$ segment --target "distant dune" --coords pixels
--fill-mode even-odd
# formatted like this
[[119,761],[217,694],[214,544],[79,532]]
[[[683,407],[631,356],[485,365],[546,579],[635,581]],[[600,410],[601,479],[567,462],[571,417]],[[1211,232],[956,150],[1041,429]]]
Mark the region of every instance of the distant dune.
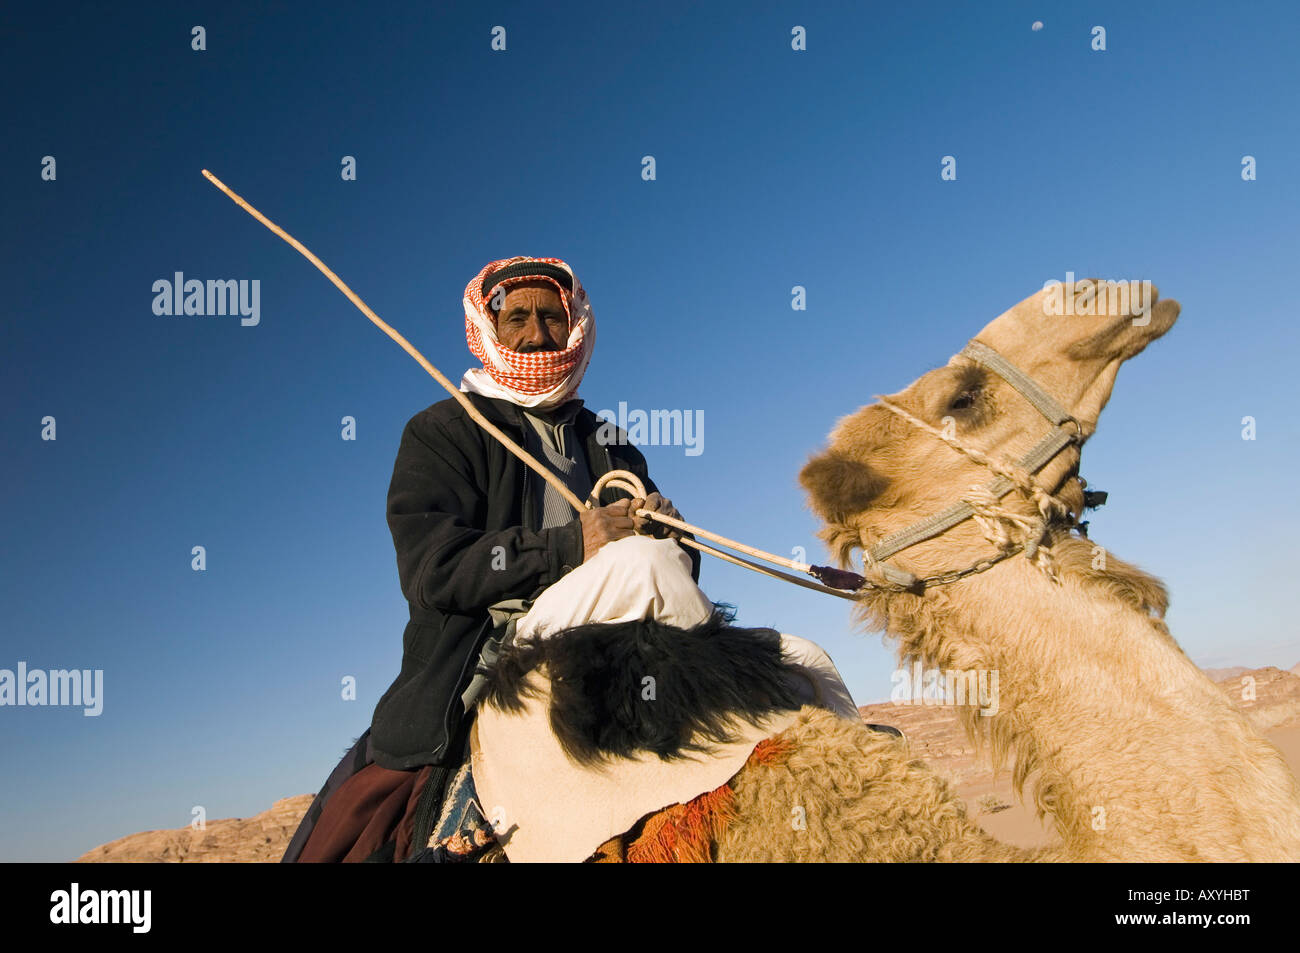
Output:
[[[876,703],[859,709],[867,721],[892,725],[904,731],[915,754],[949,777],[974,818],[990,833],[1010,843],[1031,847],[1056,842],[1056,837],[1014,796],[1007,769],[995,777],[987,753],[976,753],[961,730],[953,707]],[[302,794],[277,801],[269,810],[250,818],[209,821],[203,831],[186,828],[138,833],[97,847],[78,858],[80,862],[278,862],[314,795]],[[1206,671],[1282,752],[1295,773],[1300,777],[1300,664],[1288,672],[1275,667],[1211,669]],[[1253,678],[1254,700],[1243,700],[1243,675]],[[323,777],[333,765],[322,766]]]
[[1212,679],[1217,682],[1232,678],[1239,678],[1241,675],[1253,671],[1249,668],[1244,666],[1237,666],[1228,668],[1203,668],[1202,671]]

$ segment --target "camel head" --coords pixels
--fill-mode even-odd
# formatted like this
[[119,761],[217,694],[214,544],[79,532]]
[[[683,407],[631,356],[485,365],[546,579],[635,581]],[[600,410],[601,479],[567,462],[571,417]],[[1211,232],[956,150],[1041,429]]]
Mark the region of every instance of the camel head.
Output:
[[[1080,446],[1095,430],[1098,417],[1110,397],[1118,368],[1173,326],[1180,310],[1177,301],[1160,299],[1151,283],[1090,281],[1052,283],[987,324],[975,337],[1028,375],[1077,421],[1078,443],[1066,447],[1036,474],[1036,483],[1068,505],[1072,520],[1083,514],[1084,494],[1078,471]],[[842,566],[850,566],[852,553],[959,501],[971,488],[988,483],[994,472],[877,402],[841,420],[830,435],[828,448],[810,458],[799,478],[825,528],[820,533]],[[1027,399],[998,374],[965,356],[957,355],[886,400],[966,446],[1009,462],[1019,461],[1053,426]],[[969,519],[937,537],[909,547],[886,561],[921,576],[964,567],[996,552],[975,521]],[[1001,503],[1030,517],[1039,511],[1025,494],[1013,490]]]

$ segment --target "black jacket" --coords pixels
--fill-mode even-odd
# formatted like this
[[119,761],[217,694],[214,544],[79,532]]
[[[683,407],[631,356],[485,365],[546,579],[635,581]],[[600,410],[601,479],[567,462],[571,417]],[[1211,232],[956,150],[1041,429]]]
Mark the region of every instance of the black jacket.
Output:
[[[535,532],[541,521],[535,505],[540,478],[469,417],[457,401],[448,398],[411,417],[403,433],[387,498],[387,519],[394,543],[401,590],[409,602],[410,620],[404,633],[401,673],[375,706],[370,737],[373,759],[385,768],[404,770],[458,756],[447,749],[465,717],[460,696],[470,681],[481,645],[493,633],[487,606],[510,598],[534,598],[584,560],[580,521]],[[658,489],[648,476],[644,457],[619,430],[620,441],[606,446],[596,438],[601,420],[585,407],[575,417],[574,428],[585,449],[593,480],[613,468],[636,472],[650,494]],[[506,401],[469,394],[476,408],[522,446],[525,423],[520,407]],[[600,502],[608,505],[627,494],[607,489]],[[690,549],[693,577],[699,579],[699,551]]]

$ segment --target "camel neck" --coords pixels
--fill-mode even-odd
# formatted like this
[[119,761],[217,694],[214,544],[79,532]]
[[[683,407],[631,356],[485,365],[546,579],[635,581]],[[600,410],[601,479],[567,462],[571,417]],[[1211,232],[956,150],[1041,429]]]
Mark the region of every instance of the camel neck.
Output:
[[[1243,860],[1248,850],[1277,852],[1278,836],[1300,845],[1300,811],[1292,775],[1276,750],[1263,741],[1224,694],[1192,663],[1158,622],[1096,583],[1066,573],[1057,584],[1022,559],[1010,559],[937,595],[913,602],[906,612],[891,604],[891,627],[902,641],[903,654],[978,682],[997,686],[997,698],[961,710],[969,734],[990,742],[996,764],[1009,755],[1017,787],[1033,787],[1039,812],[1051,815],[1066,842],[1093,859],[1133,857],[1136,846],[1162,845],[1152,859]],[[1221,784],[1251,763],[1266,780],[1245,791],[1224,790]],[[1210,837],[1180,843],[1179,831],[1232,831],[1220,844]],[[1152,831],[1167,828],[1168,838],[1152,837]],[[1254,844],[1240,843],[1243,829]],[[1203,815],[1189,827],[1189,813]]]

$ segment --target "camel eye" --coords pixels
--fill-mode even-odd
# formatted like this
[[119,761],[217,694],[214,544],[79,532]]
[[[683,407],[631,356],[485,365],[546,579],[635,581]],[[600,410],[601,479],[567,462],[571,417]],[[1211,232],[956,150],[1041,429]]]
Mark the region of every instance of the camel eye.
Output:
[[968,388],[961,393],[950,403],[950,409],[955,410],[960,410],[967,409],[973,406],[978,393],[978,388]]

